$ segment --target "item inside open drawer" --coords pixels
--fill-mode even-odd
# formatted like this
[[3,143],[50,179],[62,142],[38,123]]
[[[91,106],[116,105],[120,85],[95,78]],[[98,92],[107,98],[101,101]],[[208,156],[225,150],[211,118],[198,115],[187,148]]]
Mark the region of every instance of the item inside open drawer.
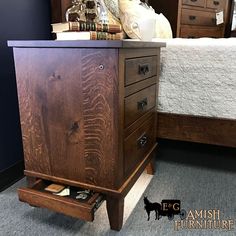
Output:
[[[58,212],[87,221],[94,221],[94,215],[95,211],[99,208],[104,198],[102,194],[94,192],[75,187],[69,186],[69,189],[70,194],[67,196],[59,196],[55,193],[61,193],[64,189],[61,187],[60,189],[60,184],[52,183],[52,182],[39,179],[35,183],[31,188],[25,187],[19,188],[18,191],[19,200],[27,203],[33,206],[45,208]],[[68,188],[66,185],[65,188]]]

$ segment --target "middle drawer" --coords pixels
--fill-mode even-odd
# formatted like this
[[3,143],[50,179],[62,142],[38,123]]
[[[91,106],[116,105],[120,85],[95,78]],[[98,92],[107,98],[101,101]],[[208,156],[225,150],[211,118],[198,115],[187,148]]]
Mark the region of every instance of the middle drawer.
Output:
[[181,22],[181,24],[190,25],[194,25],[211,26],[216,26],[216,13],[214,12],[199,11],[195,10],[186,9],[182,9]]
[[153,85],[142,90],[136,93],[125,98],[125,127],[129,126],[133,122],[144,114],[149,110],[154,107],[155,107],[156,103],[156,84]]

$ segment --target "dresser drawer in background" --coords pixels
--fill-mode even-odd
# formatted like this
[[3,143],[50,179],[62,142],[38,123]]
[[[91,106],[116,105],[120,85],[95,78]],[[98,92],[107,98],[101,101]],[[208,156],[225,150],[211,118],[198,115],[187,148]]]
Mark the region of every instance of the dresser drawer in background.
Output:
[[149,110],[154,107],[155,107],[156,103],[156,86],[155,84],[142,90],[136,93],[125,98],[125,127],[129,126],[133,122],[144,114]]
[[180,30],[180,37],[187,38],[196,38],[205,37],[218,38],[223,37],[223,31],[221,27],[217,27],[199,28],[195,28],[186,26],[182,26]]
[[205,0],[183,0],[182,3],[183,5],[187,5],[201,7],[205,7]]
[[219,10],[224,10],[226,5],[226,0],[205,0],[207,1],[206,3],[206,7],[209,8]]
[[216,16],[215,12],[209,12],[201,11],[186,9],[182,9],[181,18],[181,24],[188,25],[193,25],[210,26],[216,26]]
[[129,59],[126,59],[125,64],[125,84],[126,86],[131,84],[142,80],[147,78],[155,76],[157,73],[157,56],[151,56],[149,57],[145,57]]
[[126,138],[124,142],[124,164],[125,176],[127,176],[142,160],[148,152],[155,142],[155,130],[154,126],[155,122],[155,113],[151,113],[151,115],[147,118],[145,122]]

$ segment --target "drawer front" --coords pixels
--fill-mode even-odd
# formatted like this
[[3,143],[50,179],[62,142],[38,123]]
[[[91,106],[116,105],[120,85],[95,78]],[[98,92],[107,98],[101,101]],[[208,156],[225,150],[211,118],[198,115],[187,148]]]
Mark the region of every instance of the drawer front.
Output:
[[214,12],[209,12],[201,11],[186,9],[182,9],[181,22],[181,24],[190,25],[194,25],[211,26],[216,26],[216,16]]
[[126,59],[125,64],[125,85],[129,85],[136,82],[152,77],[157,74],[157,58],[156,56],[152,56],[150,57],[146,57],[130,59]]
[[[18,194],[19,200],[27,203],[33,206],[45,208],[74,217],[84,220],[89,221],[94,221],[94,214],[101,204],[103,200],[103,196],[98,193],[94,193],[86,200],[78,200],[70,196],[66,197],[59,196],[55,195],[50,192],[44,190],[48,185],[42,180],[38,180],[31,188],[26,188],[26,187],[18,189]],[[78,191],[81,189],[77,189]],[[76,194],[76,189],[75,192]]]
[[201,7],[205,7],[205,0],[183,0],[182,3],[184,5],[196,6]]
[[138,92],[125,98],[125,127],[129,126],[129,125],[144,114],[149,110],[154,107],[155,107],[156,103],[156,86],[155,84]]
[[155,143],[155,131],[154,126],[155,118],[155,114],[153,113],[141,126],[132,133],[125,139],[124,148],[124,165],[125,175],[127,176],[142,160],[150,149]]
[[196,38],[205,37],[218,38],[223,37],[223,29],[221,28],[211,27],[213,28],[201,28],[203,29],[186,27],[181,27],[180,32],[180,37],[187,38]]
[[226,4],[226,0],[207,0],[207,8],[209,8],[219,10],[223,10],[225,8]]

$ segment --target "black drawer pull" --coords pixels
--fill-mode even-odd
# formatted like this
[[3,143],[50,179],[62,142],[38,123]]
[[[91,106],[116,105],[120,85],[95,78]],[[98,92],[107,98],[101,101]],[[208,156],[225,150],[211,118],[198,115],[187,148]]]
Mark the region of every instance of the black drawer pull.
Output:
[[196,16],[194,16],[190,15],[189,18],[191,20],[195,20],[196,18]]
[[149,65],[147,64],[143,64],[145,65],[139,65],[139,74],[144,75],[149,72]]
[[144,110],[144,108],[148,105],[148,101],[147,98],[145,98],[142,100],[137,102],[137,109],[140,110]]
[[147,145],[148,141],[148,136],[145,134],[144,134],[138,139],[137,143],[139,148],[143,148]]
[[197,2],[197,0],[191,0],[191,2]]
[[213,1],[214,5],[217,6],[220,4],[219,1]]

